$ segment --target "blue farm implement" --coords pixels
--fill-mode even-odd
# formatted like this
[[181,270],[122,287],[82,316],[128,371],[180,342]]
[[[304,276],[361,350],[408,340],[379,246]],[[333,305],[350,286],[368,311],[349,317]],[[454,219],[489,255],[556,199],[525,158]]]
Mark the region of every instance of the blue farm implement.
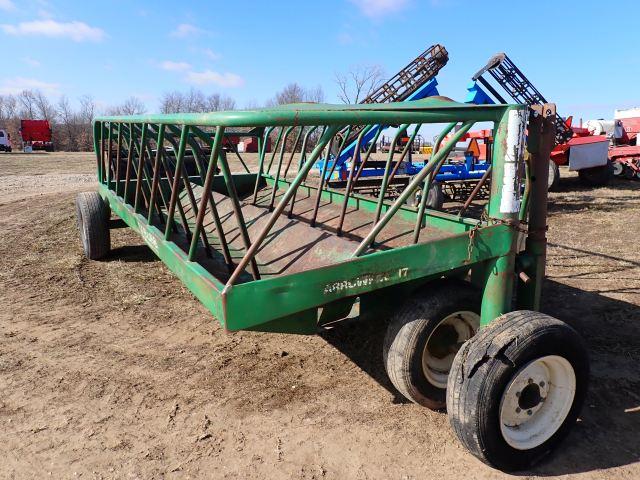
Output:
[[[435,77],[448,61],[448,54],[444,46],[437,44],[430,47],[367,97],[360,103],[364,104],[412,101],[439,95],[437,88],[438,83]],[[361,128],[355,128],[341,132],[345,148],[337,155],[328,155],[328,162],[324,159],[319,160],[315,166],[323,175],[325,179],[346,177],[349,167],[346,163],[354,157],[354,152],[363,150],[370,145],[374,148],[382,131],[388,128],[388,125],[373,125],[368,128],[358,144],[358,137],[361,132]]]
[[[331,152],[316,163],[322,182],[333,188],[348,188],[353,191],[377,195],[381,190],[388,198],[395,198],[406,186],[412,177],[422,171],[430,159],[415,161],[413,157],[414,153],[427,153],[423,147],[423,140],[419,132],[421,125],[416,125],[412,132],[408,132],[408,125],[373,125],[359,138],[360,131],[342,131],[345,148],[341,148],[339,153]],[[443,160],[436,174],[430,176],[429,181],[417,193],[416,199],[412,196],[409,203],[419,200],[423,191],[429,191],[427,205],[432,208],[441,208],[445,193],[451,199],[458,198],[460,192],[469,193],[478,181],[485,181],[490,171],[486,153],[479,155],[477,140],[483,140],[482,148],[490,149],[491,134],[472,140],[466,150]],[[426,97],[439,95],[435,76],[448,60],[447,51],[439,44],[428,49],[366,99],[363,103],[394,101],[415,101]],[[370,155],[377,150],[388,155],[387,160],[374,160]],[[388,137],[380,134],[391,126],[397,129],[395,134]],[[473,139],[474,134],[467,134],[462,141]],[[435,147],[427,152],[432,156],[438,151]],[[438,144],[444,139],[440,138]]]
[[[382,190],[387,198],[396,198],[409,183],[412,177],[418,174],[428,165],[433,155],[437,152],[442,141],[450,138],[451,134],[438,139],[429,157],[421,161],[413,161],[412,154],[414,150],[411,145],[417,137],[415,131],[407,141],[401,142],[403,133],[399,131],[384,152],[388,154],[386,161],[369,160],[367,151],[363,156],[360,152],[346,163],[344,168],[327,181],[328,185],[333,188],[344,188],[361,193],[376,195]],[[407,200],[409,205],[418,205],[423,194],[427,191],[427,206],[440,210],[446,197],[450,200],[463,200],[473,191],[477,183],[482,182],[477,193],[486,194],[485,183],[491,170],[489,158],[492,141],[492,134],[488,129],[465,133],[457,141],[468,143],[463,151],[456,151],[442,160],[436,174],[429,177],[427,183]],[[403,147],[398,150],[397,145],[402,143]],[[396,153],[400,154],[398,159],[394,158]]]

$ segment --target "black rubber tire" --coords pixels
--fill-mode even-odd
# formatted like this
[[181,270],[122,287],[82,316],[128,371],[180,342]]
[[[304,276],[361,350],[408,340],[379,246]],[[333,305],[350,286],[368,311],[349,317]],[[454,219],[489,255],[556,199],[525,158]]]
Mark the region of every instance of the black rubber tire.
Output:
[[[442,189],[442,185],[438,182],[434,181],[430,186],[427,199],[425,204],[428,209],[441,210],[444,202],[444,194]],[[407,205],[417,207],[420,205],[422,190],[416,190],[407,200]]]
[[613,167],[610,161],[607,161],[607,164],[601,166],[583,169],[578,171],[579,178],[582,184],[589,187],[601,187],[607,185],[613,175]]
[[98,260],[103,258],[109,253],[110,247],[110,231],[109,226],[110,210],[108,205],[97,192],[82,192],[77,195],[76,200],[76,206],[77,224],[84,252],[87,258],[94,260]]
[[558,165],[552,160],[549,160],[549,170],[548,187],[548,191],[557,191],[560,181],[560,173]]
[[387,373],[392,383],[403,396],[416,403],[432,409],[444,408],[446,401],[446,388],[439,388],[428,380],[422,365],[422,357],[430,335],[446,317],[456,312],[470,311],[480,315],[481,293],[468,282],[453,279],[434,282],[429,284],[408,299],[393,316],[388,326],[383,345],[383,359]]
[[426,204],[427,208],[437,210],[441,210],[443,206],[444,202],[444,194],[442,188],[442,186],[439,182],[435,181],[431,183],[428,193]]
[[625,179],[632,180],[636,178],[636,172],[630,167],[626,165],[623,166],[623,171],[622,175]]
[[[515,311],[503,315],[484,328],[458,351],[449,375],[447,394],[447,408],[451,425],[458,439],[472,454],[485,463],[505,471],[523,470],[530,467],[554,449],[570,431],[580,412],[587,390],[589,367],[587,351],[582,338],[573,328],[561,321],[541,313],[529,311]],[[499,414],[502,396],[510,381],[523,366],[536,359],[547,355],[560,355],[570,362],[576,377],[576,389],[572,405],[564,421],[552,436],[539,446],[526,450],[515,449],[506,442],[501,432]]]

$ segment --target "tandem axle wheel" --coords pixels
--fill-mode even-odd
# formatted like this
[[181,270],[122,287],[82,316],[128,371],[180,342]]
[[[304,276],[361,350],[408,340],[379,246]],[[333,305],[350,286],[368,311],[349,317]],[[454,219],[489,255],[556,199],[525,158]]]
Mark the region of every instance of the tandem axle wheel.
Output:
[[461,345],[475,335],[480,325],[480,294],[471,284],[461,281],[447,280],[426,285],[422,291],[414,296],[400,308],[389,324],[385,338],[383,352],[385,367],[391,381],[398,391],[409,400],[432,409],[445,408],[447,380],[453,359]]
[[568,325],[552,317],[534,311],[515,311],[503,315],[484,328],[460,349],[452,365],[447,387],[447,411],[454,432],[463,445],[475,456],[485,463],[505,471],[522,470],[530,467],[553,450],[566,436],[577,420],[586,394],[589,370],[587,352],[583,341],[576,331]]
[[103,258],[109,253],[110,247],[110,231],[109,227],[110,211],[109,206],[97,192],[82,192],[77,195],[76,200],[76,208],[77,224],[85,256],[92,260],[98,260]]
[[386,334],[383,353],[386,370],[392,383],[403,396],[414,402],[432,409],[446,408],[454,432],[462,444],[475,456],[485,463],[506,471],[526,469],[553,450],[568,433],[578,417],[586,393],[589,367],[585,345],[577,332],[560,320],[534,311],[515,311],[502,315],[480,331],[480,294],[467,282],[448,280],[440,283],[428,285],[405,304],[391,320]]

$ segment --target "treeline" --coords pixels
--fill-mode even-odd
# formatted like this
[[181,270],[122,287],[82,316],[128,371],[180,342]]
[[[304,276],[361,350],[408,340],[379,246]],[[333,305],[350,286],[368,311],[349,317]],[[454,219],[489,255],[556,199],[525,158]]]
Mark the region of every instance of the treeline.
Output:
[[[0,95],[0,128],[6,129],[10,135],[15,151],[23,147],[19,133],[20,119],[47,119],[52,127],[52,138],[55,150],[76,151],[88,151],[93,148],[92,137],[92,119],[98,115],[134,115],[148,112],[147,106],[138,97],[130,97],[120,104],[102,108],[98,107],[93,97],[86,95],[79,97],[75,105],[64,95],[53,101],[40,90],[25,90],[17,94]],[[233,110],[237,108],[236,101],[231,97],[217,93],[208,95],[197,89],[193,88],[187,91],[172,91],[164,93],[161,97],[158,109],[152,109],[164,113],[182,113],[191,112],[198,113],[216,111]],[[289,103],[310,102],[324,102],[324,94],[321,87],[308,89],[292,82],[264,104],[270,106]],[[255,101],[246,107],[256,108],[260,106]]]
[[[7,130],[11,138],[14,149],[22,148],[19,132],[21,119],[47,119],[54,126],[60,118],[64,125],[63,129],[53,128],[55,143],[72,150],[86,150],[91,148],[91,132],[89,127],[95,112],[95,104],[90,96],[86,96],[79,99],[80,107],[75,110],[71,109],[68,99],[63,95],[56,106],[40,90],[25,90],[16,95],[0,95],[0,127]],[[69,148],[69,144],[73,144],[73,148]],[[69,132],[73,132],[70,136]]]
[[[86,151],[93,149],[92,136],[92,119],[98,115],[134,115],[152,111],[163,113],[199,113],[237,109],[237,104],[233,98],[216,93],[207,95],[198,89],[192,88],[187,91],[176,91],[165,92],[161,97],[158,107],[149,109],[138,97],[130,97],[120,104],[99,108],[93,97],[86,95],[78,98],[74,104],[65,96],[61,96],[55,101],[50,100],[41,90],[25,90],[17,94],[0,95],[0,128],[6,129],[11,137],[14,149],[18,150],[23,147],[19,133],[20,119],[47,119],[52,127],[52,138],[55,150]],[[336,81],[339,91],[338,98],[345,103],[357,103],[376,89],[382,82],[384,74],[380,66],[353,66],[347,73],[341,74],[336,73]],[[262,104],[255,101],[245,104],[243,108],[269,107],[284,104],[307,102],[323,103],[326,98],[321,87],[306,88],[293,81]],[[285,144],[287,150],[293,148],[294,138],[287,138]],[[313,145],[320,132],[314,132],[310,139],[309,145]],[[275,143],[276,137],[271,140]]]
[[160,104],[160,113],[199,113],[215,111],[236,110],[236,101],[228,96],[221,95],[216,93],[207,96],[201,91],[193,88],[186,92],[176,91],[167,92],[161,97]]
[[[19,131],[21,119],[43,119],[49,121],[52,131],[52,139],[55,150],[78,151],[87,151],[93,149],[92,132],[92,120],[98,114],[96,103],[92,97],[88,95],[78,98],[77,107],[73,107],[68,97],[62,95],[55,104],[42,92],[38,90],[25,90],[15,95],[0,95],[0,128],[6,129],[10,135],[14,149],[18,150],[23,147]],[[113,114],[136,114],[143,113],[146,109],[145,105],[137,98],[131,97],[121,104],[106,109],[100,113]]]

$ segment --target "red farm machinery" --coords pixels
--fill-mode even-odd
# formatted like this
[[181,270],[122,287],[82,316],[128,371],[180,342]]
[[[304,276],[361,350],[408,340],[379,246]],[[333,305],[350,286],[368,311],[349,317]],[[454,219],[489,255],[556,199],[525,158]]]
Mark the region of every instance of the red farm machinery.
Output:
[[52,140],[52,130],[48,120],[42,120],[25,119],[21,120],[20,133],[24,147],[31,147],[32,150],[42,150],[50,152],[53,151],[54,147]]
[[609,158],[613,165],[614,174],[618,176],[622,176],[629,179],[640,179],[640,145],[638,138],[640,131],[640,107],[626,110],[616,110],[614,117],[614,127],[612,137],[612,144],[609,150]]

